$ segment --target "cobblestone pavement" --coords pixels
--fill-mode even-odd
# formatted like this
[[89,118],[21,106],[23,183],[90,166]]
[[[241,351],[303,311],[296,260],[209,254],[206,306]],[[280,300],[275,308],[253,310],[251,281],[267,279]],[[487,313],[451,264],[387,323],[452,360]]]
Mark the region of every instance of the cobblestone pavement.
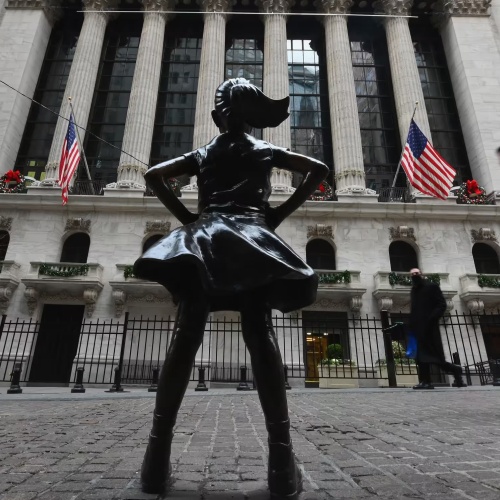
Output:
[[[500,387],[458,389],[447,388],[424,391],[375,389],[346,391],[295,390],[288,393],[294,445],[304,477],[304,490],[300,500],[341,498],[354,499],[500,499]],[[93,499],[154,500],[157,496],[140,493],[138,474],[150,425],[155,396],[137,389],[125,395],[107,394],[98,389],[88,389],[86,394],[70,396],[68,388],[52,394],[29,394],[30,387],[21,395],[7,396],[5,388],[0,389],[0,500],[89,500]],[[255,392],[241,393],[231,390],[215,390],[201,394],[189,390],[179,414],[172,455],[175,481],[167,499],[266,499],[266,433],[259,401]]]

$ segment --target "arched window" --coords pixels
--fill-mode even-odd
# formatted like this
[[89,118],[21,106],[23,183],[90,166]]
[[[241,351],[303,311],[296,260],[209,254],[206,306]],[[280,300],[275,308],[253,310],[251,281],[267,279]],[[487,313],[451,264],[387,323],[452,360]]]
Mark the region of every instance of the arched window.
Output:
[[484,243],[476,243],[473,247],[472,252],[476,270],[477,274],[500,274],[500,265],[498,256],[495,250],[490,246]]
[[389,252],[391,271],[398,272],[409,272],[413,268],[418,268],[418,261],[416,252],[410,244],[402,241],[395,241],[389,245]]
[[0,231],[0,261],[4,261],[6,256],[7,251],[10,239],[10,234],[6,231]]
[[150,248],[164,236],[163,234],[157,234],[150,236],[143,244],[143,253],[147,251]]
[[316,239],[309,242],[306,247],[306,261],[313,269],[324,270],[336,270],[335,251],[331,244],[324,240],[320,239]]
[[64,243],[61,255],[60,262],[82,263],[86,264],[90,245],[90,237],[85,233],[75,233],[67,238]]

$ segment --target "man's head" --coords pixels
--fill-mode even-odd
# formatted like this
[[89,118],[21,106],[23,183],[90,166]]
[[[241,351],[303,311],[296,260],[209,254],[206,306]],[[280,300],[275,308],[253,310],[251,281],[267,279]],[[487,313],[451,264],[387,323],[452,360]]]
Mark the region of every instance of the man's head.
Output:
[[411,268],[410,273],[413,285],[416,286],[420,285],[423,283],[423,279],[422,274],[419,268]]

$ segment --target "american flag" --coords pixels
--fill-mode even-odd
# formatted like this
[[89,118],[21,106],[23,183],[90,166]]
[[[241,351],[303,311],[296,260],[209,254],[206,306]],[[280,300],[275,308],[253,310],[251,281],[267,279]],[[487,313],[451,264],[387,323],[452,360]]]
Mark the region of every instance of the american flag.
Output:
[[413,120],[412,119],[402,158],[401,164],[409,180],[410,184],[422,193],[442,199],[447,198],[454,179],[456,175],[456,171],[439,155]]
[[65,205],[68,201],[68,186],[80,162],[80,153],[78,143],[76,137],[76,130],[75,128],[73,115],[71,112],[67,132],[64,142],[59,167],[59,184],[62,189],[62,204]]

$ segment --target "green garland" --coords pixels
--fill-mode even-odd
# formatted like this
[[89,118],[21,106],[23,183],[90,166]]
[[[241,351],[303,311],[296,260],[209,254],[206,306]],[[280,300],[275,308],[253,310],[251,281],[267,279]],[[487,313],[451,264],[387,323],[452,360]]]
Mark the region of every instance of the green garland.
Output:
[[331,186],[325,181],[322,181],[315,192],[307,200],[316,201],[332,201],[334,197],[333,190]]
[[131,265],[124,267],[124,277],[125,279],[130,278],[135,278],[135,276],[133,272],[133,266]]
[[42,264],[39,269],[39,275],[43,275],[57,277],[63,277],[86,276],[88,273],[89,268],[88,264],[84,264],[80,266],[74,266],[70,267],[65,271],[58,270],[53,268],[55,266],[46,264]]
[[351,283],[351,272],[347,270],[343,272],[334,272],[322,275],[319,275],[319,284],[335,284],[344,283],[346,284]]
[[491,278],[483,275],[479,275],[478,278],[478,284],[480,287],[499,288],[500,288],[500,280],[497,278]]
[[[408,286],[412,286],[411,276],[398,274],[395,272],[391,272],[389,275],[389,282],[391,286],[399,285]],[[440,285],[440,276],[436,272],[432,274],[426,275],[423,277],[430,282],[435,284]]]
[[482,204],[486,204],[486,195],[485,191],[483,187],[479,186],[478,187],[481,193],[476,195],[475,197],[471,197],[470,193],[468,191],[466,181],[460,185],[459,191],[458,189],[457,193],[458,203],[461,204],[474,204],[478,205]]

